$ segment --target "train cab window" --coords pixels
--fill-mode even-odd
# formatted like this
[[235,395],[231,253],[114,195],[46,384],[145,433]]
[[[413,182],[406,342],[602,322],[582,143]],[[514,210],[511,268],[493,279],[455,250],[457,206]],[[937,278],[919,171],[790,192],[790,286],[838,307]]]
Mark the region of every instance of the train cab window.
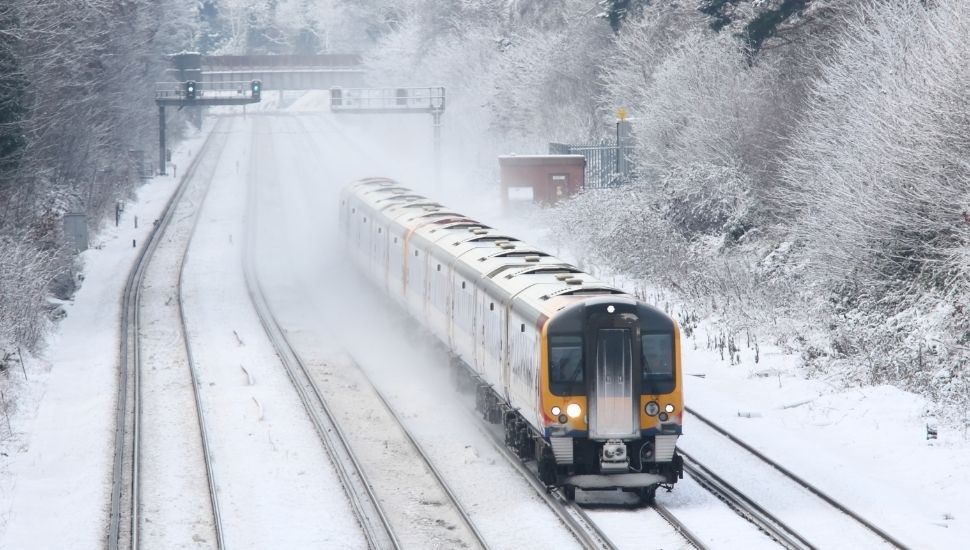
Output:
[[550,336],[549,371],[549,390],[555,395],[563,396],[586,395],[583,354],[582,336],[575,335],[573,336]]
[[675,388],[675,376],[673,354],[673,336],[668,333],[641,333],[641,366],[642,370],[641,389],[641,394],[664,394],[672,392]]

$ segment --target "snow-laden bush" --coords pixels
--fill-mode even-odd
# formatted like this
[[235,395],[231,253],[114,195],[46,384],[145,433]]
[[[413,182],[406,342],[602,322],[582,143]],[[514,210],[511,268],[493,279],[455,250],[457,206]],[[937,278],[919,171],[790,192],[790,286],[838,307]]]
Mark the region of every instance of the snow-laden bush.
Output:
[[729,226],[733,231],[750,227],[749,214],[754,206],[751,199],[760,195],[758,189],[769,183],[765,169],[772,153],[765,148],[766,107],[770,99],[768,80],[772,72],[766,67],[752,66],[737,38],[711,31],[681,9],[673,8],[659,9],[627,27],[618,39],[613,68],[606,71],[607,87],[613,91],[609,99],[627,107],[633,118],[635,146],[634,154],[642,186],[656,194],[657,202],[664,205],[664,218],[688,240],[724,233]]
[[47,320],[44,314],[50,285],[59,273],[59,262],[55,253],[38,249],[32,244],[24,240],[5,237],[0,240],[0,342],[4,345],[22,345],[30,347],[36,344],[43,335]]
[[780,201],[794,217],[791,231],[802,251],[796,258],[806,285],[830,299],[835,356],[856,367],[857,377],[873,382],[902,381],[939,398],[968,400],[966,369],[970,325],[966,319],[969,266],[967,259],[970,219],[968,199],[970,132],[970,66],[958,61],[970,57],[970,4],[959,0],[904,0],[866,4],[848,25],[838,45],[838,56],[823,68],[812,93],[803,126],[793,139],[791,156],[784,175],[789,188]]

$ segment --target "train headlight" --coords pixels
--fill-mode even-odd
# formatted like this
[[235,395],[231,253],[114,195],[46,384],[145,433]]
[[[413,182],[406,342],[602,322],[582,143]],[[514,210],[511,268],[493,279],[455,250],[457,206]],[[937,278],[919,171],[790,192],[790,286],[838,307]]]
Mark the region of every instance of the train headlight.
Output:
[[561,408],[558,406],[554,406],[551,408],[551,412],[553,416],[559,416],[561,413]]
[[665,411],[664,413],[660,413],[659,418],[660,421],[662,422],[666,422],[668,419],[669,418],[667,413]]
[[659,404],[654,401],[649,401],[645,406],[645,412],[650,416],[655,416],[659,413],[660,409]]
[[582,413],[581,406],[575,403],[571,403],[567,406],[566,411],[567,415],[571,418],[578,418]]
[[560,424],[566,424],[567,420],[567,417],[568,416],[560,414],[562,415],[559,415],[558,420]]
[[669,413],[673,413],[675,409],[675,406],[672,404],[667,404],[665,407],[665,412]]

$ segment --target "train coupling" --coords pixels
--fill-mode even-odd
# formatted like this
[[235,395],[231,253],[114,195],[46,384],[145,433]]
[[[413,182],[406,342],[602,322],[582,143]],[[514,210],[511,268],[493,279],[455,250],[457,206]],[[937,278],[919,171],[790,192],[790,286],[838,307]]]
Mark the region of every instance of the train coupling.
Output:
[[629,471],[629,458],[627,454],[627,446],[623,441],[616,439],[610,439],[603,444],[600,454],[600,469],[602,473],[626,472]]

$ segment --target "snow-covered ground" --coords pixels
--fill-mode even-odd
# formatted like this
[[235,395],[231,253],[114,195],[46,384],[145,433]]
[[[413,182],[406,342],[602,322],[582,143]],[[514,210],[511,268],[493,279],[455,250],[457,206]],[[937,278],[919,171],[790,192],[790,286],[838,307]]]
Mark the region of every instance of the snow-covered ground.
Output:
[[[275,154],[277,164],[304,163],[301,210],[313,217],[301,239],[275,244],[280,254],[267,253],[260,270],[284,303],[300,302],[283,314],[295,326],[339,333],[373,378],[386,380],[388,393],[422,437],[436,442],[431,450],[465,496],[484,531],[492,532],[497,547],[516,547],[542,540],[557,548],[575,544],[509,468],[469,431],[468,440],[453,437],[461,425],[448,413],[451,396],[435,399],[426,392],[437,383],[433,361],[398,323],[373,319],[372,300],[347,292],[336,234],[336,191],[353,178],[386,174],[432,194],[429,166],[430,120],[407,121],[383,129],[367,118],[348,121],[316,112],[320,100],[309,94],[287,106],[301,117],[276,127],[293,129],[272,140],[290,149]],[[919,398],[889,387],[847,388],[832,380],[804,379],[796,359],[762,342],[757,363],[754,351],[742,346],[740,364],[731,364],[706,344],[718,328],[703,322],[684,343],[687,403],[916,548],[961,548],[970,538],[970,447],[964,430],[940,425],[939,439],[926,440],[925,403]],[[84,257],[85,280],[41,358],[27,358],[27,381],[10,420],[15,435],[0,442],[0,548],[102,548],[108,512],[117,376],[119,294],[142,240],[174,188],[175,178],[156,178],[139,189],[137,201],[127,206],[120,227],[107,226]],[[218,192],[203,217],[204,230],[190,259],[198,275],[187,282],[193,337],[206,370],[207,406],[222,427],[216,461],[230,485],[223,486],[236,531],[232,547],[264,547],[271,519],[292,521],[306,528],[287,539],[288,547],[350,543],[357,528],[342,507],[341,492],[297,402],[288,398],[282,375],[252,318],[240,285],[241,204],[245,186],[234,159],[245,173],[247,131],[272,132],[268,117],[247,117],[238,143],[223,157]],[[460,171],[446,164],[445,181],[433,198],[549,249],[549,236],[530,218],[504,216],[498,211],[496,194],[462,180]],[[687,522],[710,522],[719,512],[685,485],[658,497]],[[688,417],[682,444],[688,450],[713,443]],[[199,146],[198,137],[175,150],[180,169]],[[279,166],[262,166],[262,178],[298,173]],[[333,513],[299,517],[309,504],[332,507]],[[247,385],[239,363],[257,369],[257,387]],[[300,142],[320,155],[311,162],[295,150]],[[440,414],[437,433],[419,419]],[[307,473],[291,464],[319,464],[320,472]],[[253,396],[264,406],[266,421],[259,421]],[[264,206],[289,213],[284,199]],[[259,516],[266,532],[243,524]],[[715,547],[735,547],[738,542],[721,539]],[[268,490],[279,498],[256,501]],[[721,463],[719,469],[742,468],[739,464]],[[237,480],[248,476],[252,483],[242,487]],[[245,344],[245,350],[231,332],[235,329]]]

